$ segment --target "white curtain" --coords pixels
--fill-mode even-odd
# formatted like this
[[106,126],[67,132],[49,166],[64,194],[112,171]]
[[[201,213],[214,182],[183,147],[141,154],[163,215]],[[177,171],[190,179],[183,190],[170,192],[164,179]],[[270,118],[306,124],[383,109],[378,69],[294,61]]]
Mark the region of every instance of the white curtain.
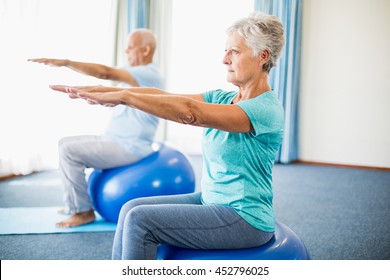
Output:
[[63,95],[49,90],[48,84],[102,84],[102,81],[76,73],[66,68],[53,68],[35,63],[27,62],[28,58],[46,57],[63,58],[107,64],[113,64],[113,31],[117,28],[113,25],[117,10],[117,1],[97,0],[0,0],[0,69],[1,77],[0,100],[0,176],[10,174],[27,174],[31,172],[57,167],[58,159],[57,143],[62,136],[100,133],[104,127],[109,113],[106,108],[99,106],[91,106],[80,100],[72,100]]
[[124,64],[127,59],[125,53],[125,48],[127,47],[128,39],[128,15],[129,17],[128,8],[128,0],[113,0],[112,7],[112,13],[111,20],[112,24],[111,26],[112,36],[111,41],[113,45],[112,65],[120,66]]

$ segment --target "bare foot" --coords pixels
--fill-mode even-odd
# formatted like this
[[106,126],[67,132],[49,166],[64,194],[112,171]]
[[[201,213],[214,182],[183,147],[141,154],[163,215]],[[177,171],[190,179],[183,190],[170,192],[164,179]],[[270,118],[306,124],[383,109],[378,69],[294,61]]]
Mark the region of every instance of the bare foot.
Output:
[[65,208],[61,209],[57,211],[59,214],[70,214],[69,210]]
[[95,218],[95,214],[93,209],[92,209],[85,212],[82,212],[74,214],[70,217],[67,219],[57,223],[56,224],[57,227],[64,228],[79,226],[85,224],[87,224],[93,222]]

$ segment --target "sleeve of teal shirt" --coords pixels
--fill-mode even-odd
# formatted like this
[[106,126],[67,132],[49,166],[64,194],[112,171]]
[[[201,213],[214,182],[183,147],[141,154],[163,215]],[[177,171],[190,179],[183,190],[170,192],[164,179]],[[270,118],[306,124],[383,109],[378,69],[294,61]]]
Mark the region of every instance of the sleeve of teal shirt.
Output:
[[209,91],[202,94],[202,95],[205,102],[210,103],[211,103],[212,95],[212,91]]
[[247,115],[254,129],[254,135],[256,136],[262,134],[278,132],[283,131],[284,123],[284,116],[283,109],[280,103],[277,99],[273,92],[269,92],[259,96],[255,98],[241,101],[237,104]]
[[224,93],[224,91],[217,89],[218,90],[213,90],[206,92],[205,91],[202,95],[205,102],[210,103],[216,103],[215,100],[218,100],[220,95]]

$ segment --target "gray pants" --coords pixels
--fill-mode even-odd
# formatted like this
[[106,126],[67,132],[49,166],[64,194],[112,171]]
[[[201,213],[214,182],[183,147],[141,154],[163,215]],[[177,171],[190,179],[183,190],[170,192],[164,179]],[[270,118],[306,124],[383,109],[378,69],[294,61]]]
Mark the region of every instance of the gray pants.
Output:
[[272,239],[273,233],[261,231],[253,227],[243,219],[230,207],[219,205],[202,205],[200,192],[191,194],[139,198],[129,201],[122,207],[119,218],[113,246],[112,258],[117,260],[134,259],[156,259],[158,243],[166,243],[180,247],[199,249],[237,249],[254,247],[262,245]]
[[116,167],[132,163],[139,160],[139,158],[131,154],[120,144],[114,141],[101,136],[86,135],[84,136],[63,137],[59,142],[59,167],[64,189],[64,202],[67,209],[71,214],[87,211],[92,209],[91,200],[88,193],[88,188],[85,176],[85,169],[89,168],[104,169]]

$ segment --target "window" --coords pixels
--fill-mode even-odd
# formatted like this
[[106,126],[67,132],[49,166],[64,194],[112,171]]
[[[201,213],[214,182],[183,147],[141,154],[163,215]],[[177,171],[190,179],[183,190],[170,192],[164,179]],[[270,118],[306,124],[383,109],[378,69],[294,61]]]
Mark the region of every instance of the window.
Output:
[[33,171],[57,166],[57,141],[64,136],[77,134],[98,133],[104,126],[108,112],[106,108],[98,106],[90,106],[83,102],[73,101],[60,94],[52,92],[48,87],[49,84],[100,84],[100,81],[79,74],[64,68],[54,68],[26,61],[30,58],[44,57],[63,58],[107,64],[112,64],[112,34],[111,15],[112,1],[100,0],[2,0],[0,4],[0,34],[1,38],[0,51],[0,72],[2,76],[0,95],[0,175],[10,173],[25,174]]
[[[203,0],[191,1],[173,0],[172,23],[172,42],[169,57],[167,78],[168,80],[168,87],[170,91],[180,93],[201,93],[208,90],[221,88],[227,90],[231,89],[235,90],[235,87],[226,82],[226,67],[223,65],[222,60],[224,53],[226,37],[225,30],[236,20],[246,16],[253,10],[254,4],[254,0]],[[201,153],[201,144],[202,128],[181,125],[169,122],[168,125],[167,140],[177,145],[187,152],[193,154],[197,154]]]

